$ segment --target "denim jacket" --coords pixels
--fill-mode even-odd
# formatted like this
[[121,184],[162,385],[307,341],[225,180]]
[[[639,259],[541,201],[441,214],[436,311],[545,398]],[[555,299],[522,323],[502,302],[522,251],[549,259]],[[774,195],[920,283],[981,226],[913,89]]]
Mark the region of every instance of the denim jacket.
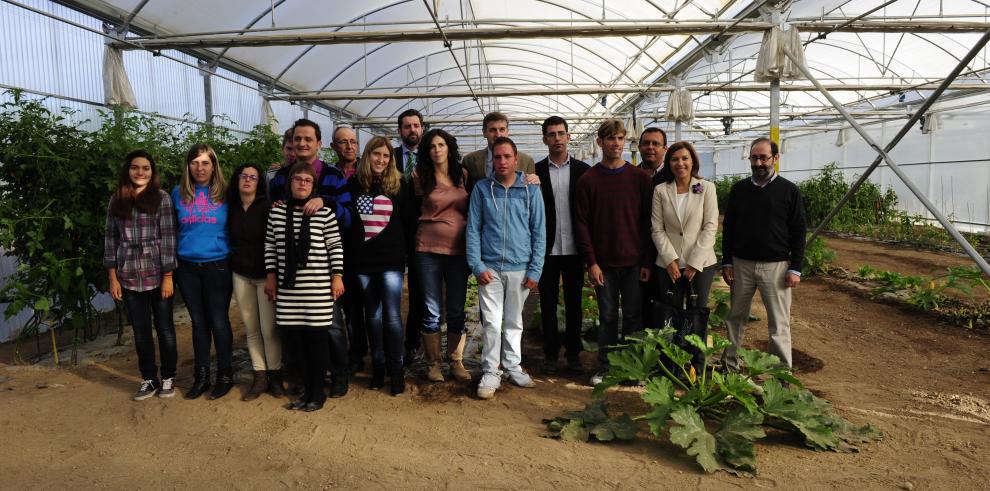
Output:
[[525,270],[527,278],[538,281],[541,276],[544,262],[546,236],[544,202],[538,186],[526,184],[523,172],[517,170],[515,183],[507,189],[491,176],[476,183],[471,195],[466,235],[468,265],[476,276],[487,270],[498,272]]

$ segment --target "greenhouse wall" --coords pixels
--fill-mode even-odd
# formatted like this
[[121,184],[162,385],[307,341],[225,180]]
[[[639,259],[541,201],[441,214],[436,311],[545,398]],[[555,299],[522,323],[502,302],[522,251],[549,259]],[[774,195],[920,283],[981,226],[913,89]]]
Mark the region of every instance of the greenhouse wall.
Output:
[[[990,124],[990,114],[984,106],[990,102],[990,95],[975,96],[945,101],[934,106],[937,116],[937,128],[923,134],[920,124],[911,129],[889,155],[900,166],[912,181],[939,210],[955,222],[963,231],[990,232],[990,140],[984,132]],[[839,145],[838,131],[784,138],[781,159],[781,175],[798,183],[815,174],[828,163],[835,162],[850,182],[865,171],[877,155],[858,134],[847,126],[844,130],[844,144]],[[702,173],[706,178],[749,174],[748,144],[739,144],[702,152]],[[886,165],[882,165],[869,176],[872,182],[895,191],[899,199],[899,208],[909,213],[932,218],[922,204]],[[883,147],[890,141],[907,121],[900,119],[864,126],[869,134]]]

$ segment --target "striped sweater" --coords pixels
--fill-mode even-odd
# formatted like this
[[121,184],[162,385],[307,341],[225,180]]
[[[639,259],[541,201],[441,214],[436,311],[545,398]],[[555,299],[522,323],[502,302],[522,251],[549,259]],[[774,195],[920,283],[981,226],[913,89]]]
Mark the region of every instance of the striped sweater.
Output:
[[[343,274],[343,248],[334,213],[329,208],[323,207],[310,217],[310,250],[306,265],[298,265],[294,287],[282,287],[282,278],[285,272],[286,243],[285,236],[287,209],[283,203],[272,208],[269,215],[265,245],[265,260],[266,272],[277,272],[278,286],[275,309],[275,322],[281,328],[329,329],[332,325],[334,300],[331,289],[331,274]],[[301,209],[292,209],[294,234],[298,234],[303,217]]]

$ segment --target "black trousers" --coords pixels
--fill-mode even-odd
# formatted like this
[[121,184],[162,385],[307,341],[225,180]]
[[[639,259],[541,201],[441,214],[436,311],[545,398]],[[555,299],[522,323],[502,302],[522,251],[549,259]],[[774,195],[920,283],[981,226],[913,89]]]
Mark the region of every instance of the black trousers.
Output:
[[329,335],[327,330],[321,329],[289,328],[283,330],[287,347],[289,347],[298,366],[301,382],[304,388],[304,393],[301,400],[305,402],[314,402],[321,403],[326,400],[326,394],[324,390],[324,379],[330,364],[330,352],[327,348],[329,341]]
[[349,360],[352,365],[363,365],[363,361],[369,350],[368,334],[365,325],[364,302],[362,295],[362,286],[355,273],[345,273],[343,278],[345,289],[345,293],[340,299],[343,309],[344,319],[348,333],[349,347]]
[[538,288],[540,300],[545,360],[558,360],[561,343],[558,327],[557,307],[559,302],[561,278],[563,282],[565,317],[564,345],[568,356],[576,356],[582,349],[581,335],[582,317],[582,291],[584,283],[584,270],[581,255],[564,255],[560,256],[546,256],[543,273]]

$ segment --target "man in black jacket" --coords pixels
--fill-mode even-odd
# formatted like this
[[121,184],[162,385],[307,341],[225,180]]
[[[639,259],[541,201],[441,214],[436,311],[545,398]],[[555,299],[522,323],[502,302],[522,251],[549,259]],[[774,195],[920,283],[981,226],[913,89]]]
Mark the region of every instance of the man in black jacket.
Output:
[[769,340],[770,353],[779,357],[782,364],[792,367],[790,321],[791,292],[800,282],[806,239],[805,215],[799,188],[776,173],[775,166],[779,159],[778,146],[768,138],[757,138],[751,145],[749,158],[752,172],[752,178],[741,180],[731,187],[723,221],[722,277],[731,288],[731,310],[726,322],[731,345],[726,351],[724,359],[727,367],[734,370],[739,368],[738,349],[742,347],[744,330],[748,318],[753,295],[758,290],[768,314]]
[[[420,284],[419,276],[414,266],[413,258],[415,249],[414,235],[409,235],[406,240],[407,246],[407,261],[408,309],[405,326],[405,338],[404,342],[405,354],[404,361],[406,365],[412,364],[421,341],[421,334],[423,311],[425,303]],[[395,147],[393,155],[397,166],[407,184],[416,165],[416,154],[424,131],[422,115],[415,109],[407,109],[400,114],[397,119],[398,130],[401,142],[399,146]]]
[[559,297],[560,281],[563,277],[565,316],[565,332],[564,341],[569,370],[582,371],[579,354],[582,349],[581,333],[582,317],[582,293],[584,282],[584,265],[576,243],[573,223],[575,190],[580,177],[589,169],[589,165],[570,156],[567,149],[569,138],[567,121],[558,116],[551,116],[542,123],[543,142],[548,146],[548,156],[535,164],[535,171],[539,179],[546,211],[546,255],[543,274],[539,282],[539,292],[545,357],[543,367],[544,373],[556,373],[560,348],[557,312]]

